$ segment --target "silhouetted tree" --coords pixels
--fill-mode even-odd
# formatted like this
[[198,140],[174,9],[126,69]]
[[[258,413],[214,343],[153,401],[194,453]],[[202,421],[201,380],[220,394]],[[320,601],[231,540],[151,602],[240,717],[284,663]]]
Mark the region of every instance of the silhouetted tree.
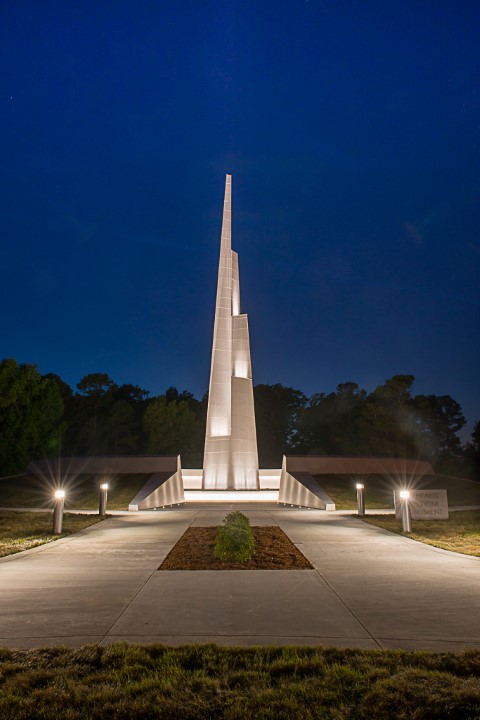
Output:
[[[143,452],[182,454],[183,467],[198,467],[202,464],[208,394],[199,401],[187,390],[180,391],[171,385],[161,397],[149,398],[149,392],[136,385],[126,384],[119,386],[105,373],[91,373],[79,381],[76,394],[58,375],[52,373],[42,377],[33,365],[17,365],[15,360],[3,360],[0,365],[0,462],[4,473],[25,467],[28,460],[55,452],[64,454],[137,454]],[[372,455],[401,456],[428,459],[440,473],[465,474],[468,467],[480,480],[480,423],[476,423],[471,442],[462,448],[458,433],[466,423],[460,405],[448,395],[412,395],[414,375],[395,375],[369,394],[352,381],[339,384],[333,393],[315,393],[308,400],[301,391],[281,385],[258,384],[254,389],[256,423],[260,466],[279,466],[283,454],[296,452],[338,455]]]
[[167,401],[166,396],[159,396],[152,401],[145,410],[144,421],[144,427],[146,432],[147,442],[146,448],[149,453],[172,455],[182,454],[183,465],[188,466],[192,459],[192,455],[196,452],[198,447],[197,442],[199,427],[198,419],[185,400],[178,401],[174,400]]
[[115,400],[111,390],[118,387],[109,377],[107,373],[93,373],[85,376],[76,384],[79,392],[75,394],[76,406],[75,424],[77,426],[71,429],[75,431],[75,438],[71,438],[81,454],[97,454],[105,451],[105,429],[103,421],[108,414]]
[[42,377],[35,365],[27,364],[18,365],[15,359],[7,359],[0,362],[0,468],[2,474],[11,474],[24,471],[30,460],[44,457],[56,452],[62,430],[63,404],[58,384],[50,378]]
[[259,384],[254,387],[255,413],[260,466],[265,467],[279,467],[281,463],[283,454],[295,448],[298,442],[298,437],[301,414],[307,401],[306,397],[301,391],[278,384],[273,385]]
[[413,419],[411,405],[411,391],[414,380],[414,375],[395,375],[376,388],[366,399],[361,412],[358,423],[358,428],[363,450],[362,455],[368,455],[418,457],[418,448],[412,432]]
[[467,444],[466,451],[467,458],[472,472],[472,476],[475,480],[480,481],[480,421],[477,421],[474,426],[473,432],[471,434],[471,442]]
[[302,452],[317,454],[362,454],[363,446],[359,431],[359,418],[366,399],[366,391],[360,389],[356,383],[349,382],[337,385],[336,392],[326,395],[322,393],[314,394],[309,400],[301,419],[300,432],[301,439],[299,448]]
[[419,454],[432,462],[438,472],[443,472],[447,474],[455,474],[464,469],[464,453],[458,433],[464,426],[466,422],[459,404],[449,396],[417,395],[412,402],[416,419],[416,427],[419,432],[416,437],[419,445]]

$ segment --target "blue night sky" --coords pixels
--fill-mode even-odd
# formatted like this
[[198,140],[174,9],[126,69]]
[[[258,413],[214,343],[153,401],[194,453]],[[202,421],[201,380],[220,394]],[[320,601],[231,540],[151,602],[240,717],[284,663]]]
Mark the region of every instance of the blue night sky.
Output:
[[233,247],[239,252],[243,312],[249,312],[254,383],[283,383],[309,393],[334,390],[338,383],[353,380],[369,391],[395,373],[415,374],[415,393],[451,394],[462,406],[470,425],[480,418],[479,268],[479,3],[466,1],[354,0],[207,0],[177,3],[160,0],[3,0],[0,7],[1,210],[2,268],[0,288],[2,311],[0,356],[38,364],[41,373],[55,372],[73,386],[88,372],[106,372],[118,383],[136,383],[157,395],[171,384],[200,396],[207,390],[225,172],[233,175]]

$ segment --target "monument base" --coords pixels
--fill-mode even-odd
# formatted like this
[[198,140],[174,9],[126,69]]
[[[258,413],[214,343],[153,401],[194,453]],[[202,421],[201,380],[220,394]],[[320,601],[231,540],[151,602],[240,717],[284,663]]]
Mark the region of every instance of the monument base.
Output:
[[245,503],[278,502],[278,498],[279,494],[278,490],[246,490],[242,491],[214,490],[188,490],[184,492],[186,503],[222,503],[226,504]]
[[[237,492],[241,494],[248,493],[257,493],[262,490],[278,490],[280,486],[281,468],[277,469],[259,469],[259,490],[238,490],[234,491],[224,490],[218,490],[218,492]],[[201,491],[202,487],[203,469],[182,469],[182,475],[183,487],[185,491],[196,490]],[[217,491],[205,489],[203,492],[210,494]]]

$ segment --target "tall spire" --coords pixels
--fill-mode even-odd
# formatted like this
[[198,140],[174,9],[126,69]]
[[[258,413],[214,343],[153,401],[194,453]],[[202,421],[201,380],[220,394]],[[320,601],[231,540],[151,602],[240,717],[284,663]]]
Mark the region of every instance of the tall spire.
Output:
[[248,325],[247,316],[240,313],[238,254],[231,249],[231,175],[226,177],[214,327],[203,473],[203,489],[258,489],[258,463]]
[[226,174],[226,177],[222,223],[221,244],[221,250],[231,250],[231,175]]

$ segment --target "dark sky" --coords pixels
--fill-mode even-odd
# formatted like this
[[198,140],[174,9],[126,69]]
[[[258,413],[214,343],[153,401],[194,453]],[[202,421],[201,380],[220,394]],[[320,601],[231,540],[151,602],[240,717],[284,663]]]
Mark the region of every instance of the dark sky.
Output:
[[41,373],[56,372],[73,387],[85,373],[105,371],[118,383],[136,383],[156,394],[173,384],[200,396],[207,390],[225,172],[233,173],[233,247],[239,252],[243,311],[249,313],[254,381],[290,385],[309,393],[334,390],[337,383],[354,380],[369,391],[395,373],[414,373],[416,393],[450,394],[460,402],[470,424],[480,418],[479,265],[479,48],[480,5],[477,1],[359,0],[200,0],[177,3],[164,0],[3,0],[0,6],[1,210],[2,266],[0,289],[2,311],[0,356],[38,364]]

